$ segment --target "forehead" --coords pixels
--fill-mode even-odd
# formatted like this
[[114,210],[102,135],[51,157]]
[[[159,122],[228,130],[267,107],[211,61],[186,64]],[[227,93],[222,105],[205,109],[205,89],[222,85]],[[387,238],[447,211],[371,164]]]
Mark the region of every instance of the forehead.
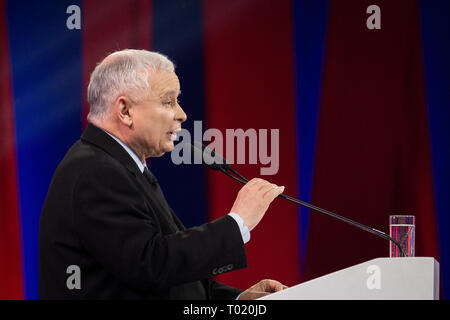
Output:
[[180,84],[177,75],[173,72],[162,71],[158,71],[150,74],[149,78],[151,87],[154,94],[160,97],[169,96],[178,96],[180,93]]

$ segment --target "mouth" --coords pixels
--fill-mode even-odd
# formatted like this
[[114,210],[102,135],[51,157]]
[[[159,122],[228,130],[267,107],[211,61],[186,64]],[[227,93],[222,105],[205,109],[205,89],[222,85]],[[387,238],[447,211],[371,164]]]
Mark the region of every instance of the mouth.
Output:
[[170,131],[166,134],[168,135],[170,140],[175,141],[177,138],[177,132],[181,131],[181,128],[179,128],[172,131]]

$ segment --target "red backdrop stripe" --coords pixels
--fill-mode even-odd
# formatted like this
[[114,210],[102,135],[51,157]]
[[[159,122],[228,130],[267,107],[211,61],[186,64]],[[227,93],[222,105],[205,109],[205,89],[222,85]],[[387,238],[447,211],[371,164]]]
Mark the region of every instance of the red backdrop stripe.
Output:
[[[416,255],[438,257],[432,185],[428,120],[424,95],[424,82],[422,49],[417,1],[382,1],[377,3],[381,8],[381,30],[370,30],[366,27],[365,10],[372,3],[368,1],[353,0],[344,2],[331,0],[325,57],[323,85],[313,191],[313,202],[317,205],[342,214],[388,233],[388,215],[393,214],[416,214]],[[312,278],[377,257],[389,256],[388,242],[323,216],[313,214],[311,218],[306,265],[307,278]]]
[[[205,47],[205,88],[206,92],[205,115],[207,120],[204,128],[218,128],[225,135],[226,129],[279,129],[279,172],[275,175],[261,177],[272,182],[286,187],[285,192],[294,196],[298,194],[297,175],[297,160],[296,151],[291,148],[296,145],[295,103],[293,65],[292,22],[290,1],[237,1],[204,1]],[[249,268],[219,276],[218,279],[228,284],[244,288],[264,278],[275,278],[289,285],[299,283],[298,233],[297,206],[280,199],[276,199],[261,222],[251,233],[251,240],[246,246]],[[208,176],[210,220],[228,213],[232,206],[234,199],[242,185],[217,172],[209,171]],[[237,165],[236,169],[248,178],[259,176],[262,165]]]
[[18,197],[16,149],[13,105],[9,50],[7,26],[5,1],[1,0],[0,6],[0,102],[0,171],[2,174],[0,181],[0,229],[0,299],[23,299],[24,295],[23,278],[22,251]]
[[[97,0],[85,0],[83,3],[83,50],[83,101],[84,105],[82,122],[84,127],[86,124],[86,117],[89,111],[89,106],[87,102],[87,87],[89,83],[90,75],[98,62],[107,55],[117,50],[132,48],[137,48],[150,50],[151,43],[152,27],[152,1],[148,0],[121,0],[117,1]],[[117,23],[117,19],[120,19],[120,23]]]

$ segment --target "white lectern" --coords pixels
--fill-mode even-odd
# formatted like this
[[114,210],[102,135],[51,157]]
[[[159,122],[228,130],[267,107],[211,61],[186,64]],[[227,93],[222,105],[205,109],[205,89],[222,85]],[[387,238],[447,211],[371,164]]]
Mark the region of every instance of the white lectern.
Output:
[[260,299],[277,300],[304,300],[327,299],[397,299],[439,299],[439,263],[432,257],[414,257],[412,258],[378,258],[302,283],[279,292],[268,295]]

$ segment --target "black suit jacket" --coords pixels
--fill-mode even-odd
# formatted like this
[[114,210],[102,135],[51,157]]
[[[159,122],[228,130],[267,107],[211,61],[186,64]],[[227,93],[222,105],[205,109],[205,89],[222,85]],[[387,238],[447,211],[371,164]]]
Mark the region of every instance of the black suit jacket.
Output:
[[[39,229],[39,298],[45,299],[234,299],[241,291],[211,280],[212,275],[245,267],[247,263],[243,241],[237,223],[228,215],[198,227],[186,229],[167,203],[158,184],[152,185],[145,178],[131,157],[112,137],[89,123],[81,138],[69,150],[55,172],[41,213]],[[77,289],[70,285],[77,274],[69,266],[79,267],[81,288]]]

